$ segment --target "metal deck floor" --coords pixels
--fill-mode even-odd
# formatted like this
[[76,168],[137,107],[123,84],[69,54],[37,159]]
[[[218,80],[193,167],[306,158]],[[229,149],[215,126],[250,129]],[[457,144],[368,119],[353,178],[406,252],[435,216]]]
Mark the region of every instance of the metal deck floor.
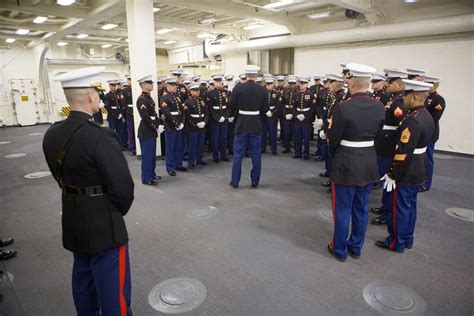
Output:
[[[378,314],[364,301],[362,290],[369,283],[376,280],[387,280],[399,283],[416,291],[427,304],[426,315],[472,315],[474,311],[474,222],[463,221],[446,215],[445,210],[450,207],[474,208],[473,159],[445,155],[436,160],[434,185],[431,191],[419,195],[417,224],[414,248],[402,254],[391,253],[374,247],[374,242],[386,237],[386,228],[369,226],[361,259],[339,263],[327,253],[326,246],[332,237],[332,220],[319,215],[319,211],[330,210],[330,195],[326,193],[317,176],[323,169],[324,163],[291,159],[291,155],[272,156],[268,154],[263,156],[262,184],[257,191],[250,188],[250,159],[245,159],[240,190],[233,190],[228,186],[231,163],[212,164],[175,177],[165,176],[163,161],[158,162],[157,173],[165,177],[156,188],[140,184],[140,161],[126,154],[136,185],[134,205],[126,217],[130,238],[130,256],[132,268],[132,306],[135,315],[158,315],[148,304],[148,294],[156,284],[174,277],[191,277],[200,280],[207,288],[207,300],[189,315],[374,315]],[[0,287],[5,299],[0,304],[0,315],[75,315],[71,291],[72,254],[62,248],[60,222],[60,192],[53,178],[25,179],[27,173],[48,170],[41,149],[42,135],[28,135],[32,133],[43,133],[49,126],[0,129],[0,141],[12,141],[0,147],[0,236],[16,238],[13,247],[19,251],[17,257],[0,263],[0,269],[10,274]],[[220,208],[220,214],[208,219],[194,219],[186,215],[192,208],[211,206]],[[371,195],[371,206],[377,206],[382,191],[378,190]],[[5,154],[26,153],[25,157],[5,159]]]

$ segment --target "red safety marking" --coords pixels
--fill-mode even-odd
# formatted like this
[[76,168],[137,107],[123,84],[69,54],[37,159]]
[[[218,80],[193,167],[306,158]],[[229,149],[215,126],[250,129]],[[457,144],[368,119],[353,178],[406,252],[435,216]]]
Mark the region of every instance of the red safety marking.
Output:
[[126,316],[127,314],[127,308],[125,299],[124,294],[124,285],[125,281],[126,265],[126,250],[125,245],[124,245],[120,247],[119,252],[119,281],[120,283],[119,288],[120,306],[121,316]]
[[396,243],[397,237],[396,214],[397,216],[397,190],[396,187],[393,191],[393,204],[392,213],[393,231],[393,235],[394,237],[389,247],[390,249],[394,249]]
[[334,241],[335,243],[334,237],[336,226],[336,207],[335,190],[335,185],[336,184],[332,183],[332,192],[331,190],[332,196],[332,209],[333,213],[334,231],[332,243],[332,251],[334,254]]

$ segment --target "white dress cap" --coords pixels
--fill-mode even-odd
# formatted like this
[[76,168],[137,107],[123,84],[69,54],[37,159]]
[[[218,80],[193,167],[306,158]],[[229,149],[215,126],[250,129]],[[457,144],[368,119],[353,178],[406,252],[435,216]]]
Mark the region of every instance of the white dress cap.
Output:
[[243,73],[239,75],[239,78],[244,80],[245,78],[246,80],[246,75]]
[[129,80],[131,79],[131,75],[129,74],[127,74],[126,76],[125,74],[125,78]]
[[326,80],[332,81],[343,82],[343,78],[341,76],[334,74],[326,74]]
[[61,82],[63,89],[69,88],[91,88],[93,83],[96,81],[92,80],[97,77],[101,73],[105,71],[105,67],[102,66],[98,67],[90,67],[78,69],[73,71],[61,74],[54,77],[54,81]]
[[290,83],[294,84],[298,81],[297,80],[296,76],[288,76],[288,80],[287,78],[288,83]]
[[177,82],[175,78],[168,78],[163,81],[167,84],[176,84]]
[[181,76],[183,74],[183,70],[181,69],[174,69],[170,71],[171,74],[177,76]]
[[191,83],[188,87],[188,89],[192,90],[195,89],[200,89],[200,83],[198,82],[195,82]]
[[152,75],[146,75],[137,80],[140,84],[141,83],[145,82],[150,81],[154,82],[153,77]]
[[341,63],[340,66],[343,70],[348,70],[347,65],[346,63]]
[[437,83],[441,81],[441,78],[438,77],[426,76],[424,81],[428,83]]
[[127,86],[128,87],[129,86],[128,82],[123,82],[122,81],[121,86]]
[[281,75],[280,75],[276,77],[276,80],[279,81],[284,81],[285,79],[285,77]]
[[371,78],[372,74],[376,72],[376,69],[372,67],[365,65],[357,63],[350,63],[346,65],[346,66],[349,71],[349,74],[353,77],[367,78]]
[[256,75],[260,69],[260,67],[256,65],[247,65],[245,68],[245,74],[251,74]]
[[311,80],[307,77],[299,77],[298,80],[300,83],[307,83]]
[[432,84],[420,81],[414,80],[403,79],[402,81],[403,81],[405,86],[404,90],[407,91],[414,91],[416,92],[429,91],[429,87],[430,89],[433,85]]
[[372,76],[372,81],[386,81],[387,79],[387,77],[383,75],[375,73]]
[[232,81],[234,77],[234,75],[226,75],[225,78],[225,80],[230,81]]
[[201,75],[198,75],[194,76],[191,78],[193,82],[194,81],[199,81],[201,79]]
[[405,79],[407,78],[408,74],[407,72],[401,71],[394,68],[388,68],[383,70],[387,77],[390,79],[398,78]]
[[275,82],[273,81],[275,81],[273,77],[265,77],[264,80],[266,84],[270,84]]
[[425,75],[427,71],[425,70],[416,69],[412,68],[408,68],[406,69],[408,74],[414,76],[423,76]]
[[263,78],[261,77],[257,77],[256,82],[260,83],[261,81],[262,83]]
[[322,76],[320,75],[316,75],[312,77],[314,78],[313,79],[316,81],[321,80]]
[[212,75],[211,78],[214,80],[222,80],[224,76],[223,74],[214,74],[216,75]]

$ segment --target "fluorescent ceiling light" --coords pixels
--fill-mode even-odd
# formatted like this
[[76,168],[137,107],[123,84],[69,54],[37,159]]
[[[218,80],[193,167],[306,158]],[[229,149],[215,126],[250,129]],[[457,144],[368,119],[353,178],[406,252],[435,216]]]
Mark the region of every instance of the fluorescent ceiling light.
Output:
[[263,25],[259,24],[255,24],[253,25],[248,25],[243,27],[244,30],[252,30],[257,29],[263,27]]
[[118,26],[117,24],[109,23],[104,25],[101,28],[104,30],[109,30],[114,28]]
[[36,17],[33,21],[33,23],[40,24],[45,22],[48,18],[43,16],[40,16]]
[[153,9],[154,14],[155,13],[161,10],[161,8],[155,7]]
[[200,33],[195,37],[203,39],[206,38],[208,38],[212,35],[208,33]]
[[88,37],[90,35],[86,34],[78,34],[76,37],[79,39],[83,39]]
[[68,43],[66,42],[61,42],[63,41],[59,42],[58,41],[57,46],[58,46],[62,47],[68,45]]
[[174,30],[172,29],[164,28],[159,30],[155,33],[158,34],[162,34],[160,35],[168,33]]
[[405,3],[415,3],[418,1],[416,0],[404,0]]
[[6,43],[14,43],[16,40],[17,39],[11,38],[7,38],[6,41]]
[[326,11],[328,12],[321,12],[307,15],[308,18],[313,19],[319,19],[328,17],[336,15],[335,14],[335,13],[331,11]]
[[214,17],[209,17],[205,18],[201,20],[199,20],[199,23],[202,24],[211,24],[217,21],[218,20]]
[[164,44],[167,45],[176,43],[176,41],[172,40],[168,40],[170,41],[165,41]]
[[31,31],[27,29],[19,29],[15,32],[20,35],[25,35],[29,33]]
[[100,47],[104,48],[108,48],[112,46],[111,44],[105,44]]
[[275,9],[283,7],[293,3],[295,1],[293,0],[279,0],[281,1],[272,2],[267,4],[263,6],[263,8],[268,9]]
[[57,2],[59,5],[66,6],[73,4],[76,1],[74,0],[57,0]]

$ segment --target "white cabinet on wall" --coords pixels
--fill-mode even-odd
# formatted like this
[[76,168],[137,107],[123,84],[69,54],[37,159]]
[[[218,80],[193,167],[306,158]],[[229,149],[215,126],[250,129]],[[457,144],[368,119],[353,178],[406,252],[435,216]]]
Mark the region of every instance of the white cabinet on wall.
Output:
[[35,82],[30,79],[14,79],[9,81],[10,85],[13,104],[15,111],[18,124],[22,126],[34,125],[38,122],[38,118],[36,96],[36,89]]

